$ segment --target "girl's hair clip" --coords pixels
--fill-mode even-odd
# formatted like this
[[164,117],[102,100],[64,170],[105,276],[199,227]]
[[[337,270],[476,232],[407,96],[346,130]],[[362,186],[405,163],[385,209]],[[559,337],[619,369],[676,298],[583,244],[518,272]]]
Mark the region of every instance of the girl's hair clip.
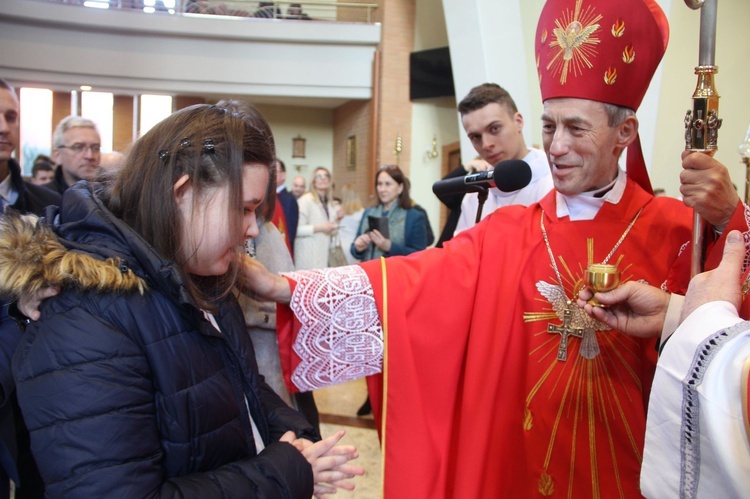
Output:
[[165,150],[160,150],[158,153],[159,159],[163,161],[167,161],[170,155],[169,151]]
[[180,148],[185,148],[190,147],[191,143],[190,139],[186,137],[187,138],[183,138],[180,143]]
[[214,139],[210,138],[204,140],[203,145],[203,152],[206,153],[214,153],[215,151],[215,144]]

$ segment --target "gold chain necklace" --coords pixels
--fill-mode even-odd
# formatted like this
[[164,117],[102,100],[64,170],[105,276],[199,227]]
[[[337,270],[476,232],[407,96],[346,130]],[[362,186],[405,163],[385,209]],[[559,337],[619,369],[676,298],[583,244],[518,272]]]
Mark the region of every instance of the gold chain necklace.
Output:
[[[574,327],[571,323],[573,319],[574,309],[572,301],[567,295],[564,288],[564,283],[553,253],[544,222],[545,210],[541,210],[540,227],[546,247],[560,290],[566,301],[563,311],[562,325],[548,324],[547,333],[560,334],[561,338],[557,358],[561,361],[567,360],[567,345],[569,336],[582,338],[582,342],[580,350],[581,354],[584,358],[591,359],[597,356],[600,352],[595,330],[591,327]],[[600,265],[606,265],[625,239],[634,225],[642,210],[642,207],[636,214],[612,249]],[[589,264],[593,264],[593,250],[592,245],[588,243],[589,255]],[[581,313],[577,306],[575,306],[575,313]]]

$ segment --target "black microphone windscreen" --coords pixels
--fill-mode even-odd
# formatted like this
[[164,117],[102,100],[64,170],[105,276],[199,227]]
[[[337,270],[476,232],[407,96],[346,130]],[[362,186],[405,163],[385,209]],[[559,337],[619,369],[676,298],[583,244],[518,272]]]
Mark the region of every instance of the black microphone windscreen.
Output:
[[495,166],[493,173],[493,179],[496,186],[501,192],[512,192],[526,187],[530,183],[532,176],[531,168],[525,161],[518,159],[512,159],[499,162]]

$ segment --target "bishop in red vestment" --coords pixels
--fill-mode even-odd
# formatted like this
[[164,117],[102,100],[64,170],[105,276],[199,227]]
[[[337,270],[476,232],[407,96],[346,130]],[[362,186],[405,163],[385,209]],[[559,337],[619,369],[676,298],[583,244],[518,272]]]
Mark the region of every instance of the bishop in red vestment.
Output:
[[[413,256],[363,263],[364,275],[345,268],[294,274],[296,285],[291,304],[303,330],[285,360],[296,374],[294,382],[309,389],[377,372],[384,363],[383,400],[377,399],[375,383],[369,383],[375,409],[384,413],[382,430],[385,464],[385,497],[638,497],[647,400],[657,355],[654,342],[622,334],[594,321],[574,305],[589,259],[602,262],[614,248],[609,261],[619,261],[623,280],[643,280],[654,285],[685,290],[689,251],[680,253],[691,236],[691,211],[675,199],[653,197],[623,175],[613,189],[623,191],[618,202],[605,202],[594,220],[576,221],[558,217],[555,191],[530,208],[510,207],[499,210],[474,230],[463,233],[440,249],[424,251]],[[592,352],[581,353],[586,328],[596,344]],[[736,226],[748,229],[740,211]],[[562,284],[549,257],[552,253]],[[286,335],[285,346],[295,341]]]
[[[592,319],[574,305],[588,264],[615,264],[623,280],[641,280],[674,292],[687,289],[693,212],[677,199],[653,197],[638,143],[635,113],[667,45],[667,20],[654,0],[548,0],[541,15],[536,36],[537,63],[544,102],[543,135],[556,189],[531,207],[505,207],[438,249],[430,249],[407,257],[367,262],[359,266],[293,273],[281,299],[290,301],[290,308],[279,310],[280,346],[290,385],[309,390],[367,375],[375,414],[382,415],[381,434],[384,458],[384,496],[388,498],[454,498],[507,497],[638,498],[647,402],[656,360],[655,341],[630,337]],[[724,167],[710,157],[685,159],[684,168],[698,165],[697,174],[722,172],[717,194],[690,193],[684,197],[715,226],[749,233],[744,211]],[[711,242],[706,269],[719,262],[723,241],[710,228],[705,237]],[[618,156],[628,146],[627,175],[617,167]]]

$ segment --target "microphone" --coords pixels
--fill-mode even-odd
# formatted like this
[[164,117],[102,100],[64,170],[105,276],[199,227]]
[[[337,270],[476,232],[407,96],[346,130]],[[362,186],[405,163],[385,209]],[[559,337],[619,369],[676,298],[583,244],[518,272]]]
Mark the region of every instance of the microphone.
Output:
[[432,190],[436,195],[475,192],[479,192],[492,187],[496,187],[503,192],[513,192],[529,185],[532,175],[531,168],[524,160],[512,159],[499,162],[495,166],[494,170],[472,173],[465,176],[438,181],[433,184]]

